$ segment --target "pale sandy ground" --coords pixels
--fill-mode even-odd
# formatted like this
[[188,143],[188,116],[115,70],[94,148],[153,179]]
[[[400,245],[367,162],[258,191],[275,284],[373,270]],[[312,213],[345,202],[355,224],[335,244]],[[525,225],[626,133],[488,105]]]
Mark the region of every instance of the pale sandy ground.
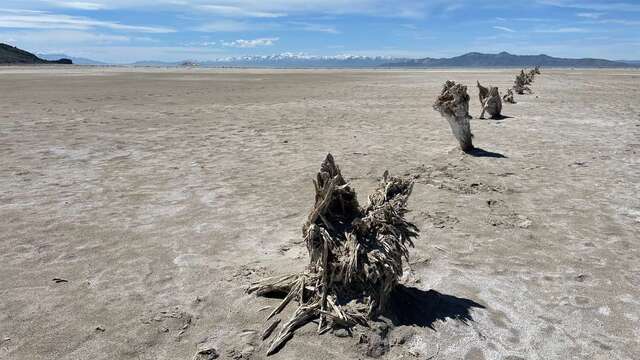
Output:
[[[471,120],[477,146],[507,158],[461,155],[444,119],[429,107],[447,78],[470,85],[472,115],[479,116],[476,81],[507,88],[517,70],[459,70],[413,71],[80,69],[70,68],[0,68],[0,359],[191,359],[199,345],[214,346],[223,358],[264,359],[266,349],[259,339],[267,307],[279,301],[245,294],[247,284],[262,277],[302,269],[308,259],[299,232],[313,201],[312,179],[326,153],[331,151],[363,201],[384,170],[417,177],[409,216],[423,232],[413,252],[412,286],[441,293],[434,320],[421,319],[395,328],[390,335],[391,349],[385,359],[637,359],[640,355],[640,71],[628,70],[544,70],[533,87],[535,95],[517,98],[518,104],[504,106],[505,120]],[[302,329],[274,359],[364,359],[356,337],[315,336],[315,326]]]

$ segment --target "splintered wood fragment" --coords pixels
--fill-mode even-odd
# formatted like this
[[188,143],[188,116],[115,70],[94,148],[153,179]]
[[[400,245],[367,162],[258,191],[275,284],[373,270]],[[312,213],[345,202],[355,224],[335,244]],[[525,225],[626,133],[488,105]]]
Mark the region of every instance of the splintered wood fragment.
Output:
[[263,331],[261,338],[263,340],[267,339],[273,332],[277,327],[281,321],[281,319],[278,319],[274,321]]
[[289,340],[293,337],[293,332],[288,332],[281,335],[274,341],[270,347],[267,352],[267,356],[273,355],[274,353],[278,352],[283,345]]
[[271,345],[267,353],[267,356],[271,355],[277,352],[285,342],[291,339],[295,330],[305,324],[316,316],[316,312],[318,304],[317,303],[310,306],[302,306],[297,309],[293,317],[286,323],[278,336]]
[[317,205],[309,216],[308,223],[314,223],[317,219],[319,215],[323,214],[332,199],[332,197],[335,187],[335,185],[338,179],[334,178],[324,187],[326,188],[322,190],[326,190],[325,195],[321,202]]
[[[327,301],[328,287],[329,283],[328,264],[329,248],[328,239],[324,238],[323,245],[322,268],[322,272],[321,276],[322,280],[322,290],[321,301],[320,305],[321,311],[325,311]],[[322,328],[324,319],[324,315],[321,314],[318,327],[319,334]]]
[[334,227],[331,224],[322,213],[318,214],[318,215],[322,221],[325,226],[326,226],[328,230],[333,231],[335,231]]
[[274,316],[282,311],[290,301],[294,298],[295,294],[295,288],[292,288],[291,290],[283,300],[268,316],[266,320],[270,319]]

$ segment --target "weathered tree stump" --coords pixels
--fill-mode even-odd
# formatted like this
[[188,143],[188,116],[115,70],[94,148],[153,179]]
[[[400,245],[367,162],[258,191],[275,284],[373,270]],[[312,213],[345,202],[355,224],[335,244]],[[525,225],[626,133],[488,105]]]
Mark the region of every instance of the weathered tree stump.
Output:
[[510,87],[510,89],[507,89],[507,91],[505,95],[503,96],[503,100],[508,103],[515,104],[514,95],[513,91]]
[[489,93],[489,88],[482,86],[477,80],[477,85],[479,92],[479,100],[481,105],[481,107]]
[[518,94],[522,95],[526,93],[530,94],[532,92],[530,88],[527,86],[531,83],[527,75],[524,71],[525,70],[521,70],[520,74],[516,76],[516,78],[514,82],[513,90]]
[[484,119],[484,113],[487,112],[491,118],[497,118],[501,115],[502,105],[502,101],[497,87],[490,87],[487,95],[484,99],[482,103],[482,111],[479,119]]
[[[408,260],[408,247],[413,246],[412,239],[419,235],[416,226],[405,220],[407,201],[414,183],[408,179],[390,176],[385,172],[379,186],[369,197],[366,207],[360,207],[355,192],[344,179],[331,154],[327,154],[314,183],[315,189],[315,203],[301,231],[310,257],[309,264],[304,272],[268,278],[251,285],[248,291],[261,295],[277,293],[285,295],[284,299],[268,317],[267,321],[280,313],[290,302],[298,302],[298,307],[292,318],[281,326],[278,334],[269,347],[268,355],[275,353],[292,337],[296,329],[318,318],[318,334],[333,328],[348,328],[360,324],[368,326],[368,322],[385,310],[392,291],[403,274],[403,258]],[[280,319],[268,325],[263,333],[265,340],[278,327]]]
[[467,87],[452,81],[446,81],[441,92],[433,106],[434,110],[438,111],[448,122],[450,126],[454,136],[458,141],[461,149],[466,152],[471,152],[474,148],[472,142],[472,136],[469,120],[471,117],[468,112],[469,108],[469,96],[467,92]]

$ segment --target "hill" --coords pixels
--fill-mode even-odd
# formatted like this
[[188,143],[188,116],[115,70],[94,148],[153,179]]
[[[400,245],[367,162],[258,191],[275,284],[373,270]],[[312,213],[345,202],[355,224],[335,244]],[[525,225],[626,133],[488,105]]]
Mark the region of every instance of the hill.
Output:
[[87,58],[70,56],[65,54],[60,54],[56,53],[54,54],[37,54],[37,56],[45,60],[51,61],[55,61],[58,59],[67,59],[72,60],[73,64],[80,65],[107,65],[106,63]]
[[0,64],[72,64],[72,61],[69,59],[61,59],[53,61],[46,60],[39,57],[31,53],[13,46],[2,43],[0,43]]
[[496,54],[487,54],[472,52],[460,56],[449,58],[432,58],[414,59],[398,62],[391,62],[381,65],[388,67],[531,67],[535,66],[554,67],[579,67],[583,68],[588,67],[605,68],[628,67],[634,65],[627,63],[601,59],[585,58],[577,59],[552,57],[544,54],[538,55],[515,55],[507,52],[503,52]]

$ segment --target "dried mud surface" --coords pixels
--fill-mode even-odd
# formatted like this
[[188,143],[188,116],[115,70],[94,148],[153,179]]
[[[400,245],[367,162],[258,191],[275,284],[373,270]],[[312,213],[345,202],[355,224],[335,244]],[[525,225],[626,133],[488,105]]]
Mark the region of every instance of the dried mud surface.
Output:
[[421,229],[406,281],[417,293],[423,314],[379,330],[386,340],[380,348],[364,347],[357,333],[315,335],[315,326],[303,327],[274,359],[360,359],[368,353],[388,359],[634,359],[640,352],[640,94],[640,72],[632,70],[544,70],[533,85],[534,95],[517,97],[517,105],[505,104],[503,120],[471,120],[475,146],[484,149],[473,156],[460,154],[446,121],[430,108],[445,79],[469,85],[472,115],[479,116],[476,81],[504,89],[510,86],[517,70],[431,70],[417,71],[128,69],[117,68],[27,67],[0,68],[0,359],[191,359],[198,349],[210,347],[223,359],[263,359],[268,345],[260,341],[264,317],[279,300],[246,295],[247,284],[266,276],[301,270],[307,261],[299,230],[314,200],[312,179],[327,152],[332,151],[345,176],[362,196],[370,192],[385,169],[416,178],[409,216]]

